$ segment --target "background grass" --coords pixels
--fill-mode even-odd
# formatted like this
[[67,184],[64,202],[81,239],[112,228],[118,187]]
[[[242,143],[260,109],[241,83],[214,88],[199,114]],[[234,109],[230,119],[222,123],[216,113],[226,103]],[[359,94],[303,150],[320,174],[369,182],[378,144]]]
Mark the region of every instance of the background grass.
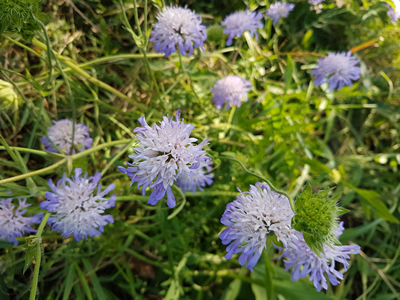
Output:
[[[95,146],[117,141],[113,146],[100,149],[46,173],[0,185],[2,198],[10,189],[15,197],[29,197],[30,214],[37,213],[50,178],[55,180],[74,167],[80,167],[91,174],[106,170],[102,180],[103,186],[116,182],[117,205],[110,211],[116,222],[107,226],[101,236],[80,242],[63,238],[47,226],[42,236],[44,252],[39,280],[39,299],[265,299],[265,263],[262,258],[252,273],[238,265],[237,259],[224,260],[225,250],[217,235],[223,228],[219,220],[227,204],[235,198],[237,186],[244,190],[259,180],[254,174],[265,176],[277,186],[296,196],[309,181],[316,190],[331,187],[342,194],[341,205],[351,210],[342,217],[347,229],[341,237],[341,243],[357,243],[363,252],[352,259],[351,266],[340,285],[319,294],[306,278],[293,283],[276,251],[270,248],[269,255],[273,265],[273,299],[400,299],[400,234],[399,217],[400,109],[400,28],[387,22],[386,8],[379,1],[325,1],[317,14],[305,0],[294,1],[296,8],[277,30],[266,20],[258,41],[238,39],[227,49],[220,37],[210,36],[205,45],[206,52],[183,58],[184,73],[176,54],[166,59],[155,56],[151,43],[148,50],[151,69],[159,88],[159,92],[146,71],[145,62],[131,35],[124,28],[121,8],[117,2],[92,0],[42,1],[50,42],[70,83],[75,102],[77,121],[88,125]],[[55,67],[49,86],[45,87],[49,69],[44,36],[38,31],[32,45],[16,34],[7,31],[0,38],[0,78],[14,83],[23,100],[16,111],[0,110],[0,131],[9,146],[25,148],[19,152],[27,169],[13,161],[7,151],[0,151],[0,180],[52,166],[62,158],[36,153],[29,153],[30,149],[44,150],[40,140],[53,119],[72,118],[73,111],[63,78]],[[200,140],[209,139],[208,151],[214,159],[214,184],[202,193],[186,193],[186,205],[179,197],[175,210],[168,209],[164,201],[153,207],[116,167],[124,163],[132,151],[126,140],[132,140],[132,130],[139,125],[137,119],[144,114],[149,123],[160,120],[162,115],[172,115],[180,108],[184,119],[197,126],[192,135]],[[355,85],[333,93],[313,85],[311,73],[318,59],[329,51],[346,51],[370,41],[370,45],[354,53],[361,61],[362,77]],[[25,259],[24,239],[20,239],[19,247],[0,240],[0,299],[28,299],[33,265],[23,274]],[[218,79],[229,74],[244,76],[254,84],[248,102],[237,108],[229,124],[230,112],[213,107],[210,89]],[[208,26],[217,24],[229,13],[247,6],[264,13],[269,5],[267,1],[213,0],[209,1],[165,1],[187,7],[203,15],[203,23]],[[148,16],[150,26],[155,22],[159,1],[151,1]],[[133,2],[124,1],[129,23],[134,29]],[[138,1],[139,21],[143,21],[143,1]],[[173,219],[167,219],[178,207],[183,208]]]

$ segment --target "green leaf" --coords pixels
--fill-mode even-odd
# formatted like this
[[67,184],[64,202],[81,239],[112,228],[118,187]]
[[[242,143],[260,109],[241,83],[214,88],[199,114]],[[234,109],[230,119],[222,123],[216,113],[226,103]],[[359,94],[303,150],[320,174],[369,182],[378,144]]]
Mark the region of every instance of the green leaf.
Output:
[[375,191],[358,188],[354,186],[350,183],[346,181],[342,180],[343,184],[348,187],[352,189],[358,194],[365,200],[367,201],[370,206],[374,209],[378,217],[379,217],[387,221],[395,223],[400,223],[400,221],[391,214],[385,205],[379,198],[379,194]]
[[239,279],[234,279],[229,285],[223,294],[220,299],[223,300],[235,300],[240,292],[241,286],[242,281]]
[[35,236],[31,236],[25,239],[27,240],[23,246],[26,250],[24,267],[23,270],[23,274],[24,274],[31,264],[34,259],[36,258],[37,250],[38,250],[37,247],[40,247],[40,244]]
[[89,276],[93,285],[95,291],[97,295],[99,300],[107,300],[105,296],[105,294],[99,280],[97,275],[96,274],[93,270],[93,268],[90,262],[86,259],[82,259],[82,261],[84,265],[87,272],[92,271]]
[[294,71],[295,65],[294,67],[294,62],[291,56],[289,54],[287,57],[287,63],[284,74],[285,88],[285,90],[287,90],[292,82],[292,76]]
[[68,267],[67,275],[65,281],[65,287],[62,300],[68,300],[70,296],[72,290],[74,277],[75,273],[75,268],[74,264]]

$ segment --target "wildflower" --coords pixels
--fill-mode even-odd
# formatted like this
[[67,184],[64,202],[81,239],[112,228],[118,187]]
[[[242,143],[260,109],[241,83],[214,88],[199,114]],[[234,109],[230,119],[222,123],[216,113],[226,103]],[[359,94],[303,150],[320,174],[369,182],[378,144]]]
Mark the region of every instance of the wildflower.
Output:
[[19,205],[15,210],[15,205],[12,204],[12,198],[7,199],[0,199],[0,239],[6,239],[10,242],[14,243],[14,245],[18,245],[17,237],[21,237],[27,233],[33,233],[37,231],[31,228],[31,224],[39,224],[42,219],[42,213],[36,214],[35,216],[27,217],[22,216],[28,210],[24,209],[32,204],[26,204],[26,199],[19,199]]
[[223,31],[226,34],[228,34],[228,39],[226,43],[227,47],[231,45],[234,37],[240,37],[246,30],[250,30],[250,35],[255,37],[255,39],[259,39],[258,38],[257,28],[263,28],[263,23],[259,21],[264,16],[260,13],[247,11],[241,11],[233,13],[227,16],[221,24],[226,27]]
[[395,7],[395,9],[390,5],[388,3],[384,3],[384,5],[388,8],[387,15],[387,16],[391,18],[391,22],[393,23],[397,22],[400,17],[400,0],[392,0]]
[[[52,191],[46,193],[47,201],[42,202],[40,206],[42,209],[46,209],[53,214],[49,217],[48,224],[53,224],[52,229],[61,231],[64,238],[74,235],[77,241],[91,237],[98,236],[104,231],[103,227],[109,223],[114,223],[112,215],[102,215],[106,209],[110,208],[115,206],[116,195],[112,195],[108,200],[104,197],[115,188],[115,183],[111,184],[103,192],[99,183],[101,178],[101,174],[97,172],[93,177],[87,177],[87,172],[83,177],[81,168],[75,168],[75,176],[71,179],[64,174],[55,186],[49,179],[49,186]],[[97,194],[94,193],[97,188]]]
[[280,18],[287,18],[289,14],[289,12],[293,10],[295,6],[295,5],[291,3],[279,2],[279,1],[270,5],[270,8],[267,10],[266,15],[272,18],[273,22],[273,26],[277,24]]
[[188,51],[189,56],[192,55],[194,48],[200,48],[204,51],[203,44],[207,37],[206,30],[206,26],[201,24],[202,21],[201,16],[186,8],[176,7],[166,7],[164,11],[158,14],[157,18],[159,22],[154,25],[154,29],[151,34],[150,41],[155,43],[154,49],[158,53],[165,53],[165,57],[167,57],[172,53],[176,53],[176,46],[178,46],[181,54],[184,55]]
[[228,109],[232,106],[235,105],[240,108],[242,101],[247,102],[248,100],[248,93],[252,86],[250,82],[238,76],[234,75],[230,75],[217,81],[214,86],[211,90],[214,94],[213,101],[218,109],[222,108],[225,102],[227,102],[226,109]]
[[297,238],[292,234],[291,224],[291,220],[294,215],[288,199],[284,196],[272,191],[268,185],[264,185],[257,182],[255,186],[251,185],[249,192],[240,193],[236,200],[228,204],[220,222],[228,227],[218,235],[224,245],[228,245],[226,249],[228,253],[224,257],[229,260],[234,253],[242,253],[239,258],[239,262],[242,266],[247,260],[247,266],[251,271],[256,264],[261,255],[262,251],[267,247],[267,236],[273,232],[276,236],[278,240],[282,242],[285,247],[292,245],[292,238]]
[[205,161],[200,163],[199,168],[192,170],[188,173],[182,173],[178,178],[176,183],[179,188],[181,188],[184,193],[191,190],[195,194],[197,187],[201,192],[206,185],[210,185],[213,183],[213,179],[214,175],[212,174],[205,174],[211,172],[212,159]]
[[334,53],[328,53],[328,57],[324,58],[318,59],[318,65],[316,69],[314,69],[313,74],[316,78],[315,81],[315,85],[319,86],[325,82],[329,82],[329,90],[333,90],[336,88],[339,90],[346,85],[352,88],[352,82],[360,78],[360,74],[361,68],[355,65],[361,61],[352,56],[351,52],[350,52]]
[[316,5],[321,3],[325,1],[326,0],[309,0],[309,4]]
[[[58,121],[53,120],[53,126],[49,127],[48,132],[48,138],[45,136],[42,137],[41,141],[47,151],[56,153],[58,151],[53,147],[52,142],[56,146],[63,151],[68,154],[70,153],[72,141],[73,131],[73,122],[67,119],[63,119]],[[93,140],[89,134],[89,129],[85,124],[75,123],[74,141],[74,145],[80,145],[80,152],[91,147]],[[73,149],[72,153],[75,153],[75,149]]]
[[[295,248],[291,247],[277,248],[283,251],[281,257],[287,258],[284,261],[285,269],[291,271],[291,278],[293,282],[310,274],[310,281],[313,281],[315,287],[319,292],[323,287],[326,291],[328,289],[327,282],[325,275],[326,274],[332,285],[336,286],[343,277],[342,273],[335,269],[335,262],[343,264],[345,270],[347,271],[349,264],[347,260],[350,259],[350,254],[358,254],[360,249],[359,245],[352,245],[332,246],[324,245],[324,253],[318,256],[310,248],[305,241],[302,232],[294,231],[297,239],[292,242],[297,246]],[[340,222],[339,227],[336,231],[336,237],[338,238],[342,233],[344,229],[343,222]]]
[[119,171],[128,175],[131,179],[131,184],[136,181],[138,189],[142,185],[142,192],[144,197],[147,186],[153,190],[149,198],[148,203],[155,206],[167,193],[167,205],[171,208],[175,207],[176,202],[171,187],[182,174],[188,174],[199,168],[201,163],[209,159],[202,148],[207,143],[207,139],[198,145],[192,144],[198,140],[189,136],[195,125],[187,124],[180,120],[180,110],[178,110],[176,116],[176,122],[172,118],[164,117],[158,126],[156,123],[152,128],[147,123],[144,117],[139,118],[139,123],[144,127],[137,127],[134,131],[139,142],[139,147],[134,148],[135,154],[128,156],[134,160],[133,163],[127,163],[129,168],[118,167]]

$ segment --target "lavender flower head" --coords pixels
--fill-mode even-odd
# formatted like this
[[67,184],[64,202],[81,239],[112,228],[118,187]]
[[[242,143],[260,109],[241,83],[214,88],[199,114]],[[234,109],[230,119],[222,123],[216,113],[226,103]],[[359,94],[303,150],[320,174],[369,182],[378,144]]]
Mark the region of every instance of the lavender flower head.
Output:
[[325,1],[326,0],[309,0],[309,4],[316,5],[321,3]]
[[[347,271],[349,264],[347,260],[350,259],[350,254],[358,254],[360,247],[357,245],[346,245],[329,247],[331,246],[324,245],[324,253],[320,253],[321,258],[317,256],[308,246],[304,240],[302,232],[294,231],[297,239],[294,243],[296,246],[295,248],[291,247],[277,248],[284,251],[281,256],[287,258],[284,261],[285,269],[291,271],[291,278],[293,282],[310,274],[310,281],[313,281],[315,287],[319,292],[323,287],[326,291],[328,287],[325,273],[332,285],[336,286],[343,278],[343,274],[335,269],[335,262],[343,264],[345,270]],[[340,222],[339,227],[336,232],[337,238],[341,235],[344,229],[343,222]]]
[[228,245],[226,249],[228,253],[224,257],[229,260],[234,253],[242,253],[239,258],[239,262],[242,266],[247,260],[247,266],[252,272],[263,251],[267,247],[266,243],[268,234],[275,233],[276,237],[280,241],[286,246],[292,246],[292,239],[297,237],[293,234],[294,230],[291,227],[291,220],[294,215],[288,199],[284,196],[272,191],[268,185],[264,185],[257,182],[255,186],[251,185],[249,192],[240,193],[236,200],[228,204],[224,213],[221,219],[221,223],[229,227],[220,233],[219,237],[224,245]]
[[26,204],[26,199],[19,199],[19,205],[15,210],[15,205],[12,204],[12,198],[7,199],[0,199],[0,239],[6,239],[10,242],[14,243],[14,245],[18,245],[17,237],[21,237],[27,233],[33,233],[37,231],[31,228],[31,224],[39,224],[42,219],[42,213],[37,214],[34,216],[28,217],[24,217],[23,214],[28,210],[24,209],[32,204]]
[[184,193],[187,191],[191,191],[195,194],[197,187],[200,191],[204,191],[203,189],[206,185],[210,185],[213,183],[213,179],[214,175],[212,174],[207,174],[211,172],[212,159],[206,160],[208,161],[201,162],[199,168],[192,170],[188,173],[186,172],[181,174],[178,178],[176,183],[179,188],[181,188]]
[[333,90],[336,88],[339,90],[346,85],[352,88],[352,82],[360,78],[360,74],[361,68],[356,65],[361,61],[354,57],[353,57],[350,51],[349,52],[335,53],[328,53],[328,57],[324,58],[318,59],[318,65],[316,69],[314,69],[313,74],[315,77],[315,85],[319,86],[327,81],[329,84],[329,90]]
[[54,185],[50,178],[49,182],[49,186],[52,191],[46,193],[47,201],[42,202],[40,206],[42,209],[46,209],[53,214],[49,217],[48,224],[53,224],[52,229],[61,231],[64,238],[74,235],[77,241],[89,237],[99,236],[104,230],[104,226],[114,222],[112,215],[102,215],[106,209],[110,208],[115,206],[116,195],[112,195],[108,200],[104,197],[115,188],[115,183],[111,184],[103,192],[99,183],[101,178],[101,174],[97,172],[94,176],[88,178],[86,173],[83,177],[81,168],[75,168],[75,176],[71,179],[64,174],[62,178]]
[[214,87],[210,89],[214,94],[213,101],[218,109],[222,109],[225,102],[227,102],[226,109],[228,109],[232,106],[235,105],[240,108],[242,101],[247,102],[248,100],[248,93],[251,89],[252,83],[238,76],[234,75],[230,75],[219,80],[215,83]]
[[176,7],[171,6],[166,8],[164,11],[159,13],[157,17],[158,23],[153,26],[154,27],[149,40],[155,43],[154,48],[157,53],[165,53],[165,57],[167,57],[172,53],[176,53],[176,46],[178,46],[181,54],[184,55],[189,51],[189,56],[192,55],[194,48],[200,48],[204,51],[203,44],[207,37],[206,30],[206,26],[201,24],[202,21],[201,16],[186,8]]
[[392,0],[395,7],[395,9],[393,9],[393,7],[387,3],[383,4],[388,8],[387,15],[387,16],[391,18],[391,22],[393,23],[397,22],[400,17],[400,0]]
[[295,6],[294,4],[290,3],[282,2],[278,1],[270,5],[270,7],[265,14],[271,18],[272,18],[274,27],[277,24],[280,18],[287,18],[289,14],[289,12],[293,10]]
[[259,21],[264,16],[260,13],[247,11],[241,11],[233,13],[227,16],[221,24],[226,27],[223,31],[226,34],[228,34],[228,39],[226,43],[227,46],[233,45],[232,44],[234,36],[239,37],[247,30],[250,30],[250,35],[255,37],[255,39],[259,39],[258,38],[257,28],[263,28],[263,23]]
[[[57,153],[58,152],[53,146],[50,140],[60,149],[69,155],[71,148],[73,132],[73,122],[67,119],[63,119],[58,121],[53,120],[53,126],[49,127],[48,132],[48,138],[45,136],[42,137],[41,141],[45,147],[46,151]],[[89,129],[85,124],[76,123],[75,126],[74,141],[74,145],[81,145],[80,151],[83,151],[86,147],[86,149],[91,148],[93,140],[89,134]],[[75,150],[73,149],[72,153],[75,153]]]
[[196,126],[187,124],[180,120],[180,110],[178,110],[176,116],[176,122],[173,118],[163,117],[163,121],[151,127],[146,122],[144,117],[139,118],[139,123],[144,127],[137,127],[134,131],[138,140],[139,147],[134,148],[135,154],[128,156],[134,160],[132,163],[127,163],[129,168],[118,167],[119,171],[128,175],[131,179],[131,184],[136,181],[138,189],[142,186],[143,197],[147,187],[153,190],[149,198],[148,203],[155,206],[167,193],[167,205],[171,208],[175,207],[176,203],[171,187],[182,174],[188,174],[199,168],[201,163],[211,159],[203,154],[207,153],[201,148],[207,144],[208,139],[197,145],[192,144],[198,140],[190,137],[191,132]]

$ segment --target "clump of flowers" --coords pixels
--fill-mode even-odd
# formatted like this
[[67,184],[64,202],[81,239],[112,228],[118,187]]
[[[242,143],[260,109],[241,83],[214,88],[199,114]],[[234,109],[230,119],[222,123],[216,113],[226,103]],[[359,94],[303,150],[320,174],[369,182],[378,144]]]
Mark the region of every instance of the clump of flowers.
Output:
[[33,233],[37,231],[31,228],[31,224],[39,224],[42,219],[42,213],[36,214],[35,216],[27,217],[23,216],[27,210],[25,209],[31,205],[26,203],[26,199],[19,199],[19,205],[15,210],[15,205],[12,204],[12,197],[7,199],[0,199],[0,239],[5,239],[12,243],[16,246],[18,244],[17,237],[21,237],[28,233]]
[[332,246],[339,243],[336,237],[336,232],[338,228],[338,220],[340,215],[348,211],[349,210],[339,207],[337,204],[340,194],[338,194],[331,198],[328,195],[330,189],[313,194],[312,189],[310,184],[307,184],[300,196],[296,199],[295,206],[296,215],[294,217],[292,223],[293,228],[304,234],[304,240],[311,249],[319,255],[320,252],[324,253],[324,245]]
[[214,175],[209,173],[211,172],[211,165],[213,164],[211,159],[207,160],[208,161],[201,162],[199,168],[192,170],[189,173],[185,172],[180,175],[177,180],[176,183],[179,188],[181,188],[184,193],[187,191],[191,191],[195,194],[197,187],[200,191],[204,191],[203,189],[206,185],[210,185],[213,183],[213,179]]
[[131,179],[131,184],[136,181],[138,189],[142,185],[142,192],[144,196],[147,187],[153,190],[149,198],[148,203],[154,205],[167,194],[167,205],[171,208],[175,207],[176,203],[171,187],[183,173],[189,174],[200,168],[202,162],[209,160],[210,158],[204,155],[207,153],[201,148],[207,144],[208,139],[197,145],[193,144],[198,140],[190,137],[191,132],[196,126],[187,124],[180,120],[180,110],[178,110],[176,116],[176,121],[171,118],[166,117],[158,124],[154,124],[152,128],[146,122],[144,117],[139,118],[139,122],[143,127],[137,127],[134,131],[138,140],[139,147],[134,148],[135,154],[128,156],[134,160],[133,163],[127,163],[129,168],[118,167],[119,171],[128,175]]
[[88,177],[87,172],[83,177],[81,168],[75,168],[75,176],[71,179],[64,174],[62,178],[54,185],[50,178],[49,182],[49,186],[52,191],[46,193],[47,200],[41,203],[40,207],[52,213],[48,221],[48,225],[53,224],[51,229],[60,231],[65,239],[73,234],[77,241],[91,237],[98,236],[104,231],[104,227],[109,223],[114,223],[112,215],[103,215],[105,210],[115,206],[116,195],[112,195],[108,200],[104,197],[115,188],[115,184],[110,184],[103,192],[99,183],[102,176],[97,172],[93,177]]
[[186,8],[176,7],[171,6],[166,8],[164,11],[159,13],[157,17],[158,21],[155,25],[150,37],[150,41],[155,43],[154,48],[157,53],[165,53],[165,57],[167,57],[172,53],[176,53],[176,47],[178,47],[181,54],[185,55],[188,50],[188,56],[192,55],[194,48],[200,48],[204,51],[203,44],[207,37],[206,30],[206,26],[201,24],[202,21],[201,16]]
[[393,23],[397,22],[400,17],[400,0],[392,0],[393,4],[395,8],[395,9],[390,5],[387,3],[383,4],[388,8],[387,14],[389,18],[390,18],[392,23]]
[[249,31],[251,36],[254,36],[257,40],[258,38],[257,28],[263,28],[263,23],[259,21],[261,20],[263,16],[261,13],[247,11],[241,11],[233,13],[227,16],[221,23],[226,28],[222,31],[226,34],[228,34],[228,39],[226,43],[227,46],[233,45],[232,44],[234,36],[239,37],[247,30]]
[[267,10],[266,15],[273,19],[273,25],[277,24],[280,18],[287,18],[290,12],[294,9],[295,5],[291,3],[287,3],[278,1],[270,5],[270,8]]
[[225,102],[226,104],[226,109],[228,109],[232,106],[235,105],[240,108],[242,101],[247,102],[248,100],[248,93],[251,89],[252,83],[236,75],[230,75],[217,81],[214,86],[211,90],[214,94],[213,101],[218,109],[222,109]]
[[318,59],[318,65],[316,69],[314,69],[313,74],[315,77],[315,85],[319,86],[326,82],[330,83],[329,84],[329,90],[333,91],[336,87],[339,90],[346,85],[352,88],[352,81],[358,80],[360,78],[360,74],[361,68],[356,66],[360,61],[352,55],[350,51],[349,52],[335,53],[328,53],[328,57],[324,58]]
[[[291,271],[291,278],[293,282],[310,274],[310,281],[313,281],[315,287],[319,292],[323,287],[326,291],[328,288],[327,281],[325,275],[326,274],[329,281],[335,286],[343,279],[343,274],[335,269],[335,262],[343,264],[345,270],[347,271],[349,265],[348,260],[351,254],[358,254],[360,249],[358,245],[329,246],[325,244],[323,247],[324,253],[319,256],[307,245],[301,232],[295,231],[297,239],[292,241],[296,247],[283,247],[285,248],[275,247],[283,251],[281,257],[287,258],[284,261],[285,269]],[[335,232],[337,238],[341,235],[344,229],[342,221]]]
[[[54,148],[53,144],[57,146],[61,150],[68,154],[70,153],[72,144],[72,138],[74,135],[74,146],[80,146],[80,151],[83,151],[86,147],[86,149],[91,148],[93,140],[94,139],[90,138],[89,129],[86,125],[78,123],[75,124],[75,131],[73,136],[73,122],[67,119],[63,119],[58,121],[52,120],[54,125],[49,127],[48,132],[48,137],[44,136],[42,137],[41,142],[45,147],[46,151],[57,153],[58,151]],[[77,152],[73,148],[72,153]]]
[[252,272],[263,251],[267,246],[267,238],[270,234],[274,233],[279,241],[281,241],[285,247],[293,246],[292,239],[297,239],[291,228],[291,221],[294,215],[288,199],[284,196],[272,191],[268,185],[259,183],[254,186],[251,184],[249,192],[241,192],[237,199],[227,205],[226,209],[221,219],[221,223],[228,227],[220,233],[219,237],[224,245],[228,245],[226,249],[228,253],[224,257],[229,260],[234,253],[242,253],[239,258],[239,263],[243,266],[247,260],[247,266]]
[[15,91],[13,86],[12,84],[2,80],[0,80],[0,107],[2,110],[9,111],[7,110],[13,111],[17,110],[22,101],[21,99]]

